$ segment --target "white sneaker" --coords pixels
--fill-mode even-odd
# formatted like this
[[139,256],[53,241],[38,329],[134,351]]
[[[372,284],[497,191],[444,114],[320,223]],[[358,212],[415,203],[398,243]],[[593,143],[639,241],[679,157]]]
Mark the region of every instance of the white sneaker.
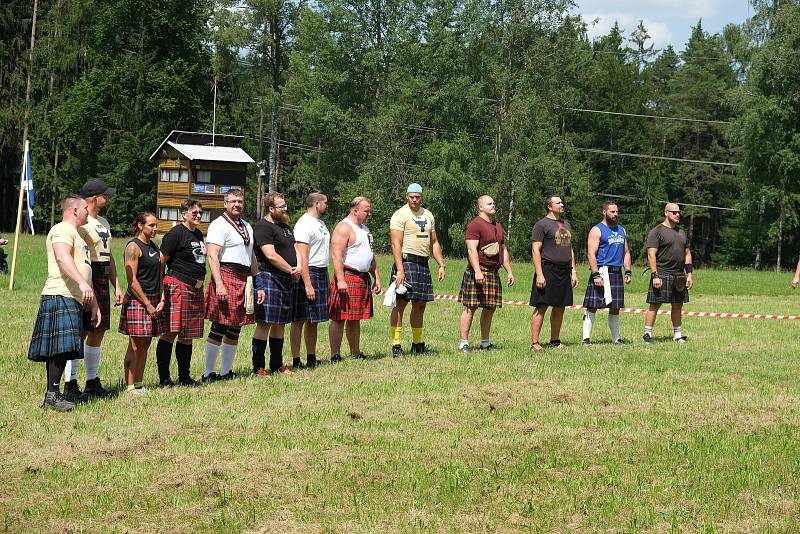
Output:
[[144,387],[139,387],[141,388],[136,388],[132,390],[130,390],[129,394],[136,396],[143,396],[147,394],[148,390]]

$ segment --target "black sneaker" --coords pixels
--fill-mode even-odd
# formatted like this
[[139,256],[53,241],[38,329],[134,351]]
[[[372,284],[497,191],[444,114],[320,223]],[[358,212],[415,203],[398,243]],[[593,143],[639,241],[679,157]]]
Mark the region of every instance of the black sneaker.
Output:
[[403,357],[404,353],[403,352],[402,346],[398,344],[392,346],[392,354],[394,358],[398,358]]
[[48,391],[45,396],[42,407],[45,408],[60,412],[64,412],[72,410],[75,404],[67,400],[57,391]]
[[645,344],[650,344],[654,341],[651,335],[652,334],[646,333],[642,336],[642,340],[643,340]]
[[223,381],[224,380],[231,380],[235,378],[236,378],[236,374],[232,371],[231,371],[226,374],[218,377],[217,380]]
[[208,375],[204,375],[201,379],[202,383],[210,383],[214,382],[218,380],[218,375],[214,372],[213,372]]
[[463,344],[465,345],[460,346],[459,351],[463,353],[470,353],[472,352],[472,348],[467,344]]
[[160,381],[159,383],[160,387],[174,387],[176,383],[172,381],[171,378],[166,378],[161,380]]
[[333,365],[342,361],[342,356],[339,354],[337,353],[333,355],[330,360]]
[[479,350],[491,351],[496,349],[496,347],[491,343],[487,344],[489,345],[479,345]]
[[183,379],[179,379],[177,383],[179,386],[183,386],[192,387],[196,386],[200,383],[190,377],[187,378]]
[[79,388],[77,380],[71,380],[66,382],[65,381],[64,392],[62,398],[71,403],[82,402],[88,398],[83,394]]
[[367,358],[367,356],[362,352],[358,352],[360,353],[352,356],[355,359],[362,360],[366,360]]
[[412,343],[411,349],[411,353],[420,354],[430,354],[430,352],[427,348],[424,341],[419,343]]
[[298,359],[297,361],[293,361],[292,368],[294,371],[306,369],[307,366],[304,364]]
[[106,398],[112,396],[111,392],[105,389],[102,385],[98,376],[93,379],[87,380],[85,385],[84,394],[94,397],[99,397]]
[[620,338],[612,342],[613,344],[622,345],[627,344],[627,343],[624,339]]
[[586,346],[591,345],[591,343],[590,338],[584,338],[582,343]]
[[678,338],[673,338],[673,342],[678,343],[686,343],[688,339],[688,337],[686,336],[682,336]]

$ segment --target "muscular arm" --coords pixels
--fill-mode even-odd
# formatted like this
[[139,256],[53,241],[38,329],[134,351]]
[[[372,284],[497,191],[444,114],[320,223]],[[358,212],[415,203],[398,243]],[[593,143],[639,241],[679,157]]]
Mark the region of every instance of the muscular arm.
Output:
[[113,254],[110,257],[110,277],[111,281],[114,286],[115,290],[115,306],[121,305],[123,298],[123,293],[120,282],[119,275],[116,264]]
[[509,287],[513,285],[515,280],[513,275],[510,255],[507,248],[505,244],[502,245],[503,262],[503,266],[506,271],[507,275],[507,280]]
[[[685,256],[684,260],[686,266],[692,264],[693,258],[689,247],[687,246],[685,249]],[[693,273],[687,273],[687,280],[686,285],[690,290],[693,285]]]
[[587,257],[591,272],[598,272],[597,256],[597,252],[599,248],[600,236],[600,231],[597,227],[593,227],[588,234],[587,243]]
[[794,277],[791,283],[792,286],[795,290],[800,284],[800,260],[799,258],[797,265]]
[[137,277],[138,265],[138,261],[141,255],[140,249],[133,243],[129,243],[126,247],[124,254],[125,256],[125,268],[128,284],[128,288],[131,292],[145,307],[150,314],[154,313],[155,309],[142,289]]
[[273,266],[286,273],[291,275],[295,272],[294,267],[289,265],[287,261],[280,256],[275,249],[274,245],[270,244],[261,245],[260,249],[266,258]]
[[432,255],[437,262],[439,266],[438,279],[440,281],[444,280],[445,276],[445,263],[440,244],[437,237],[435,230],[432,230],[430,235]]
[[310,276],[309,263],[309,244],[301,242],[295,242],[295,249],[298,260],[298,266],[300,269],[300,274],[304,284],[308,300],[314,300],[315,296],[313,286]]
[[73,247],[65,243],[52,243],[55,258],[60,271],[67,277],[78,285],[82,292],[83,302],[85,306],[89,305],[95,301],[94,292],[92,287],[78,270],[75,264],[73,256]]
[[402,259],[402,254],[403,234],[402,230],[390,229],[390,237],[393,256],[397,274],[396,279],[396,285],[400,285],[404,281],[405,276]]
[[223,298],[227,296],[226,290],[225,290],[221,275],[221,267],[219,258],[221,254],[222,247],[219,245],[211,243],[207,243],[206,247],[207,253],[207,259],[210,269],[212,278],[215,282],[216,290],[218,298]]
[[480,268],[479,261],[479,257],[477,248],[480,240],[467,239],[465,242],[467,250],[468,262],[475,275],[476,281],[482,281],[484,277]]
[[335,228],[331,238],[331,255],[334,273],[339,288],[346,288],[346,284],[344,276],[344,271],[343,256],[352,232],[350,225],[345,222],[340,222]]

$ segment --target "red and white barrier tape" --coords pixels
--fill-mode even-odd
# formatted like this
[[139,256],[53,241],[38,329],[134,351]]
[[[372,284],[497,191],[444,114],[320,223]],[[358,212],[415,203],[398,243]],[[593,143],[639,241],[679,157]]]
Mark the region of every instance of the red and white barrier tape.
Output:
[[[763,314],[741,313],[706,312],[682,311],[682,316],[697,317],[739,318],[748,319],[794,320],[800,320],[800,315],[781,315]],[[647,313],[648,309],[632,308],[620,308],[621,313],[642,314]],[[435,300],[457,301],[458,297],[454,295],[434,295]],[[503,304],[514,305],[529,305],[529,301],[502,300]],[[668,315],[671,313],[669,309],[660,309],[657,313],[660,315]],[[566,307],[570,309],[583,310],[584,306],[575,305]]]

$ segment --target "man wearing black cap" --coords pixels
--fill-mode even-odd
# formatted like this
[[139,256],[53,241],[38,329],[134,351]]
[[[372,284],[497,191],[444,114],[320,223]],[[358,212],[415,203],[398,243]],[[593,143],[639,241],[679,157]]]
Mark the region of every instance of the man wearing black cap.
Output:
[[[113,284],[115,291],[115,306],[120,306],[124,295],[120,284],[114,259],[111,253],[111,242],[110,223],[98,213],[105,207],[109,199],[116,191],[101,180],[93,179],[86,182],[80,190],[80,194],[87,202],[88,216],[86,224],[79,228],[79,233],[89,247],[92,271],[92,285],[101,314],[102,319],[98,326],[92,325],[90,312],[84,313],[83,330],[84,343],[83,347],[86,376],[85,395],[102,397],[109,395],[100,382],[99,373],[101,344],[105,333],[110,327],[110,302],[109,283]],[[78,400],[83,397],[77,382],[77,373],[80,359],[69,361],[65,370],[66,381],[65,386],[65,397],[71,400]]]

